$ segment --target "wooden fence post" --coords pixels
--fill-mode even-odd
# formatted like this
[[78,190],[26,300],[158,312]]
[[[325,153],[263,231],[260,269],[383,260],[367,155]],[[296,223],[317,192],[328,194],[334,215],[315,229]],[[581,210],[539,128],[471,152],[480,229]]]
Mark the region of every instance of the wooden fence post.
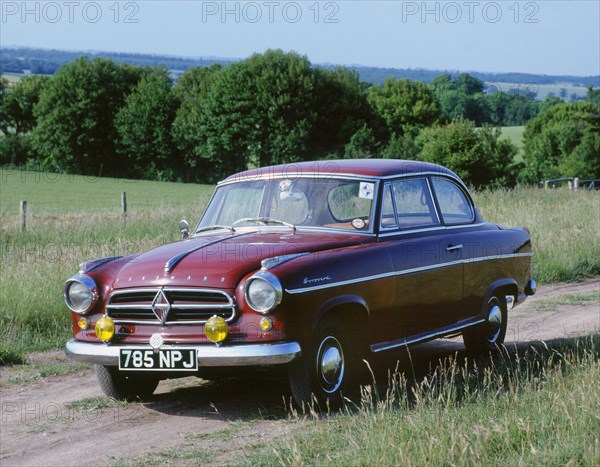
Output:
[[27,205],[27,201],[21,199],[20,204],[20,230],[23,234],[26,230]]
[[125,225],[127,214],[127,203],[126,192],[122,192],[121,201],[122,210],[123,222]]

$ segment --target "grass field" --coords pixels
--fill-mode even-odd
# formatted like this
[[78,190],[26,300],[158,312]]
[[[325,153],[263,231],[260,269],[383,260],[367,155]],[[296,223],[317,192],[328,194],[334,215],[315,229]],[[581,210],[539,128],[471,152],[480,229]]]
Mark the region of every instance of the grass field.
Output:
[[[21,361],[26,351],[61,348],[70,335],[69,314],[62,297],[62,283],[77,271],[77,265],[85,259],[143,251],[179,239],[177,224],[182,217],[193,223],[197,221],[213,190],[212,186],[201,185],[105,179],[87,179],[83,177],[0,170],[1,217],[0,237],[0,361]],[[540,282],[573,281],[583,277],[600,274],[600,222],[598,218],[600,193],[581,190],[575,193],[564,190],[546,191],[534,188],[474,193],[476,201],[485,219],[509,226],[525,226],[531,229],[534,248],[534,276]],[[26,199],[30,208],[27,233],[21,234],[18,227],[18,199]],[[120,194],[123,190],[128,193],[129,209],[125,223],[120,212]]]
[[244,459],[244,465],[512,465],[600,465],[600,384],[600,334],[586,338],[550,342],[488,361],[472,362],[445,360],[423,377],[416,379],[395,375],[390,378],[387,392],[379,397],[368,390],[363,392],[362,405],[341,415],[318,416],[290,434],[278,438],[268,445],[255,445],[252,452]]
[[9,85],[13,85],[18,82],[20,81],[20,79],[25,75],[13,73],[4,73],[0,76],[5,79],[9,82]]
[[215,186],[109,178],[24,171],[16,169],[0,169],[0,211],[3,216],[19,213],[19,200],[26,200],[33,216],[57,214],[71,214],[97,212],[118,212],[121,208],[121,192],[127,192],[128,209],[134,212],[146,210],[164,209],[182,206],[190,208],[195,205],[201,210],[206,204]]
[[523,138],[524,126],[514,126],[512,127],[502,127],[502,137],[507,139],[513,144],[517,147],[518,151],[514,158],[515,162],[523,162]]
[[519,84],[513,83],[500,82],[496,83],[485,83],[503,92],[508,92],[512,89],[517,90],[524,94],[528,92],[535,92],[537,95],[536,100],[542,101],[553,95],[559,97],[562,89],[566,90],[566,98],[568,101],[573,93],[579,98],[584,98],[587,94],[587,85],[596,83],[581,83],[585,86],[577,86],[571,83],[535,84],[537,83],[525,84]]

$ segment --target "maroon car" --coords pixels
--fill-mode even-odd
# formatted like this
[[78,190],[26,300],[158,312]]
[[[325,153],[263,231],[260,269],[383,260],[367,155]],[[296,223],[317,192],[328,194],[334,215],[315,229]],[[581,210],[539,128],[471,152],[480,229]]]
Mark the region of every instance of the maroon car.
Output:
[[198,224],[193,230],[185,220],[179,225],[184,239],[140,254],[82,262],[79,273],[65,282],[64,295],[73,317],[74,338],[67,343],[66,352],[74,360],[95,364],[101,387],[107,395],[117,398],[148,397],[161,379],[183,376],[216,377],[250,367],[286,367],[294,400],[300,404],[315,398],[337,406],[353,387],[364,363],[378,353],[461,332],[467,349],[475,354],[494,350],[505,339],[508,305],[516,306],[537,289],[531,274],[532,245],[527,228],[506,228],[483,220],[462,181],[450,170],[433,164],[396,160],[343,160],[292,164],[252,170],[231,176],[220,183]]

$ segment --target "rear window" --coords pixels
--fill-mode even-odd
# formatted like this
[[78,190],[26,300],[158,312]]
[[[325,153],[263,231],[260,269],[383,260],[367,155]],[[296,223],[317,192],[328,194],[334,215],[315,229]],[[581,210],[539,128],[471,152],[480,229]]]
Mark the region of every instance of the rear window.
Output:
[[435,191],[443,220],[445,224],[458,224],[469,223],[474,220],[474,211],[472,206],[464,191],[454,182],[446,178],[438,177],[432,177],[431,179],[434,191]]

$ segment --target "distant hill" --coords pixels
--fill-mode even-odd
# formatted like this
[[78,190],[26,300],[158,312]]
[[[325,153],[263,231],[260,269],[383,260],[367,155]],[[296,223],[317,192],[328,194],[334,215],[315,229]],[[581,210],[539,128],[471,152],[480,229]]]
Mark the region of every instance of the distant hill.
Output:
[[[82,55],[92,58],[97,57],[110,58],[117,62],[143,66],[154,66],[162,65],[171,70],[175,78],[188,68],[209,66],[215,63],[219,63],[225,66],[240,59],[212,57],[200,58],[145,54],[96,51],[83,51],[79,52],[18,47],[1,47],[0,52],[0,73],[12,73],[53,74],[63,65]],[[600,76],[546,75],[507,72],[503,73],[488,73],[473,71],[467,72],[487,83],[499,83],[508,84],[515,87],[534,84],[538,86],[551,85],[568,85],[581,88],[581,92],[585,92],[584,88],[591,84],[595,87],[600,87]],[[389,77],[394,77],[398,79],[406,78],[425,82],[429,82],[442,73],[449,73],[454,76],[465,71],[451,70],[406,69],[368,67],[355,65],[344,66],[356,71],[359,75],[362,81],[381,84]],[[339,65],[329,64],[316,64],[324,68],[334,68]]]

